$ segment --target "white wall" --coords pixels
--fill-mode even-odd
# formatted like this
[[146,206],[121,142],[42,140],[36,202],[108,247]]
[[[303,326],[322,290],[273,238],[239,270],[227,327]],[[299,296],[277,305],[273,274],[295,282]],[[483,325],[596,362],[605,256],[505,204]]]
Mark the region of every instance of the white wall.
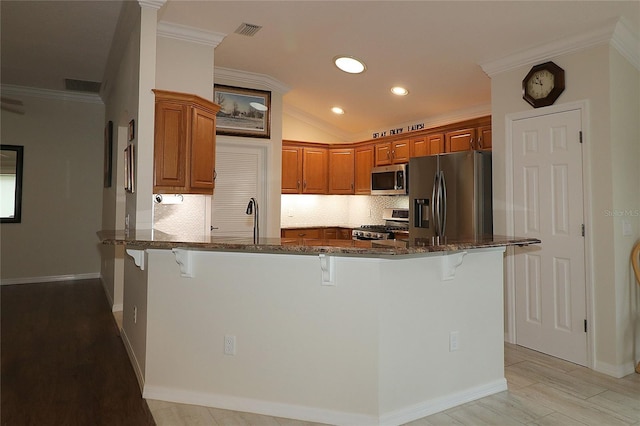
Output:
[[4,223],[0,225],[2,262],[0,272],[3,283],[56,280],[64,278],[98,278],[100,269],[100,256],[96,232],[101,229],[102,213],[103,161],[103,128],[104,106],[98,97],[66,97],[64,92],[18,90],[10,97],[22,100],[26,111],[24,115],[1,111],[1,134],[2,144],[24,145],[24,166],[21,223]]
[[[638,208],[637,187],[633,190],[625,181],[638,182],[638,141],[640,134],[638,127],[638,71],[606,44],[551,59],[566,71],[566,89],[555,104],[587,100],[591,119],[589,123],[583,123],[586,138],[584,147],[588,161],[584,166],[589,178],[584,185],[592,191],[586,195],[591,203],[584,215],[592,221],[586,225],[594,255],[585,262],[593,272],[593,292],[595,355],[595,367],[611,374],[630,365],[634,355],[620,335],[631,321],[630,314],[619,311],[624,295],[629,293],[629,244],[640,236],[640,229],[637,218],[631,218],[634,224],[632,237],[621,237],[620,225],[604,212],[629,206]],[[505,234],[507,229],[506,181],[511,178],[507,173],[505,122],[505,115],[531,109],[521,96],[521,81],[531,67],[524,66],[492,77],[493,114],[492,119],[493,145],[494,229],[497,234]],[[628,271],[621,274],[621,268]]]
[[[117,38],[114,42],[105,74],[102,95],[105,102],[105,113],[104,122],[113,121],[113,171],[112,186],[103,190],[103,215],[102,230],[125,229],[125,216],[129,213],[132,229],[136,226],[135,196],[125,194],[124,185],[124,151],[128,143],[128,124],[133,118],[138,124],[138,98],[140,55],[140,8],[136,2],[125,2],[121,20],[118,24]],[[124,251],[122,247],[114,246],[101,247],[102,255],[101,277],[108,297],[114,311],[123,310],[124,262]],[[138,161],[140,156],[138,151]]]

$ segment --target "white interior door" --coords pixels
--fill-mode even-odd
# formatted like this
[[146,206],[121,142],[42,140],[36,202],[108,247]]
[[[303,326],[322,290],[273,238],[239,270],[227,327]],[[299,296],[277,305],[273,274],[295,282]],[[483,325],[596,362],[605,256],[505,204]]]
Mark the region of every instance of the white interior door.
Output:
[[[255,197],[259,205],[263,199],[264,188],[260,183],[265,181],[264,151],[261,147],[245,146],[230,144],[219,144],[216,149],[216,181],[211,210],[211,236],[253,237],[253,216],[245,214],[250,198]],[[264,223],[265,214],[264,209],[259,209],[260,215],[260,223]]]
[[584,221],[582,151],[580,135],[582,127],[580,110],[573,110],[514,121],[512,126],[513,168],[514,234],[520,236],[539,238],[543,244],[515,249],[516,343],[581,365],[587,365],[586,304],[585,250],[583,231]]

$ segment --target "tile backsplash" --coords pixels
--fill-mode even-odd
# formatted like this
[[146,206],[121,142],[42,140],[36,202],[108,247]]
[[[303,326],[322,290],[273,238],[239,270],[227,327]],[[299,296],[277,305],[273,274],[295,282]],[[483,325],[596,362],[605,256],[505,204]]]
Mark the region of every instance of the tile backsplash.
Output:
[[183,195],[183,204],[160,204],[154,203],[153,222],[153,228],[162,232],[175,235],[176,234],[201,235],[206,232],[206,214],[210,197],[201,195]]
[[408,208],[408,196],[370,196],[320,195],[309,195],[287,194],[281,196],[281,227],[328,226],[334,226],[357,227],[364,224],[384,224],[382,217],[383,208]]

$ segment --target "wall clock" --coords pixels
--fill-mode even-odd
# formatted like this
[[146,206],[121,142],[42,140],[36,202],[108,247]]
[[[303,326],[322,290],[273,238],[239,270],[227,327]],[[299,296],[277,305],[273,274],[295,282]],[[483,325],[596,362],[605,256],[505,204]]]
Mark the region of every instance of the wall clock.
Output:
[[534,66],[525,77],[522,82],[522,87],[523,99],[535,108],[552,105],[558,98],[565,88],[565,81],[564,70],[551,61]]

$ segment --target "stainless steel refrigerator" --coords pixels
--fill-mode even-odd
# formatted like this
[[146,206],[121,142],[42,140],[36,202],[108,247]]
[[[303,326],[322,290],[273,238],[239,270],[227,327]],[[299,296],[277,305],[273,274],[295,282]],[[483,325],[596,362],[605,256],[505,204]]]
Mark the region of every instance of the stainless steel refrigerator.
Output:
[[438,244],[445,244],[449,241],[465,239],[475,239],[493,234],[492,217],[492,170],[491,151],[483,150],[479,151],[467,151],[411,158],[409,162],[410,240],[428,243],[429,239]]

